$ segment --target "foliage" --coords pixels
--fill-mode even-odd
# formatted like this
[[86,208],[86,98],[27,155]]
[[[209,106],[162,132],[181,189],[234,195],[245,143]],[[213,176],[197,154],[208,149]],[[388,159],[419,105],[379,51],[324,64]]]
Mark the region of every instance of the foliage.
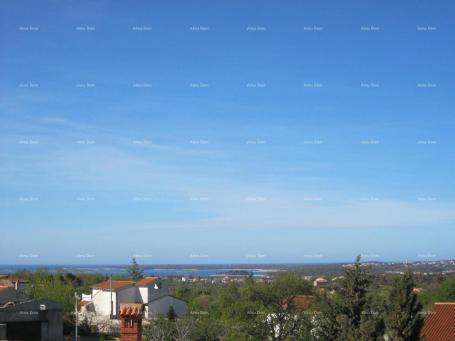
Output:
[[[179,283],[171,288],[173,295],[185,299],[188,303],[188,315],[178,319],[170,309],[167,317],[160,317],[144,325],[144,340],[181,341],[236,341],[240,340],[259,341],[267,340],[300,341],[382,340],[385,333],[393,340],[401,341],[414,340],[420,328],[420,302],[432,303],[436,301],[455,301],[455,276],[426,276],[419,274],[415,277],[408,273],[402,275],[378,274],[373,272],[358,258],[353,266],[345,267],[343,277],[332,286],[335,290],[326,289],[322,294],[314,293],[311,285],[299,276],[288,273],[274,277],[271,282],[259,282],[250,277],[241,283],[219,284],[195,282]],[[29,280],[31,285],[27,292],[31,298],[45,298],[59,301],[64,304],[66,326],[73,331],[72,315],[74,307],[74,292],[88,292],[93,284],[104,280],[104,276],[91,274],[51,273],[44,269],[34,272],[23,271],[17,276]],[[301,294],[315,296],[316,302],[310,310],[302,310],[294,304],[294,297]],[[425,288],[424,292],[416,296],[412,291],[417,277],[419,285]],[[138,277],[143,275],[134,259],[131,266]],[[80,332],[93,333],[81,323]]]
[[221,321],[215,318],[213,318],[207,315],[203,315],[197,318],[193,317],[195,323],[191,332],[191,341],[218,341],[224,332],[223,326]]
[[369,294],[371,283],[371,275],[363,268],[360,262],[360,256],[358,256],[353,266],[345,268],[344,277],[340,285],[338,296],[332,299],[325,297],[322,302],[321,307],[321,314],[316,317],[316,327],[313,334],[320,336],[324,340],[341,340],[346,341],[369,340],[379,340],[383,333],[383,322],[381,315],[380,307],[374,302]]
[[191,336],[192,331],[193,333],[195,321],[187,317],[179,319],[166,319],[162,316],[158,316],[157,318],[150,320],[144,325],[143,334],[143,341],[187,341],[194,340]]
[[455,275],[444,280],[440,285],[436,291],[436,296],[435,294],[436,301],[441,302],[454,302],[455,300]]
[[318,315],[317,313],[313,319],[314,327],[312,331],[312,335],[318,340],[323,341],[329,341],[336,340],[338,336],[341,332],[341,327],[339,322],[337,318],[338,314],[338,306],[333,299],[329,297],[324,293],[320,299],[319,304],[320,311]]
[[168,320],[172,321],[176,319],[177,315],[176,314],[173,306],[170,306],[166,316]]
[[32,278],[30,287],[25,293],[30,297],[36,299],[46,299],[55,300],[63,303],[65,313],[68,313],[74,311],[74,294],[75,290],[71,282],[68,282],[68,278],[63,274],[51,274],[46,270],[37,270]]
[[391,290],[386,308],[385,321],[389,335],[393,340],[400,341],[409,341],[418,340],[422,323],[422,319],[420,313],[422,307],[413,291],[415,285],[412,273],[407,271],[405,274],[396,280]]
[[144,324],[143,331],[143,341],[173,341],[174,332],[172,322],[168,320],[161,316],[149,321],[150,323]]
[[418,295],[419,302],[423,305],[426,310],[431,310],[433,303],[438,302],[455,302],[455,275],[451,275],[443,280],[437,284],[432,283],[426,287],[426,290]]
[[222,318],[225,323],[226,331],[226,340],[244,339],[255,340],[287,340],[298,339],[309,332],[310,326],[310,315],[306,314],[293,304],[293,299],[297,294],[312,294],[312,288],[309,283],[294,275],[284,275],[278,277],[270,284],[256,282],[250,277],[239,287],[232,285],[223,290],[220,296],[220,307],[222,314]]
[[140,268],[134,257],[133,256],[131,263],[131,264],[128,268],[128,273],[130,277],[133,281],[137,281],[141,279],[143,276],[143,272]]

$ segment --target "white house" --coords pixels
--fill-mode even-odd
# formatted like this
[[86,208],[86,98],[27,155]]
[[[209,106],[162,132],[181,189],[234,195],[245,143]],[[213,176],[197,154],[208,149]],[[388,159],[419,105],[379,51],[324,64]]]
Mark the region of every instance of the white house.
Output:
[[117,316],[120,308],[120,304],[127,303],[143,303],[145,306],[144,318],[148,318],[159,314],[166,315],[172,305],[178,317],[186,313],[186,302],[168,294],[168,285],[157,277],[145,277],[137,282],[131,281],[104,281],[93,286],[91,296],[84,295],[81,302],[82,312],[86,314],[94,314],[98,316],[111,316],[109,315]]
[[[109,316],[111,312],[113,316],[116,316],[121,303],[139,303],[137,296],[137,288],[134,281],[109,281],[109,280],[97,284],[92,287],[91,301],[93,305],[94,312],[98,315],[105,315]],[[90,303],[86,301],[84,301],[87,310],[91,310]],[[112,311],[111,310],[111,300],[112,302]]]
[[329,282],[327,279],[320,277],[318,278],[316,278],[313,282],[313,286],[317,287],[321,287],[326,286],[330,283]]

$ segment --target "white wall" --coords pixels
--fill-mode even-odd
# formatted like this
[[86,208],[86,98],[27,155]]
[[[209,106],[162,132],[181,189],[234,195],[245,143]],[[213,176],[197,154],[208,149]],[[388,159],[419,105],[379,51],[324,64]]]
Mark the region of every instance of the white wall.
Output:
[[[135,303],[140,301],[138,292],[137,287],[131,286],[112,292],[113,310],[113,315],[117,315],[121,303]],[[105,291],[98,289],[92,289],[92,301],[94,305],[96,314],[98,315],[109,316],[110,314],[110,302],[111,298],[110,291]]]
[[139,287],[139,295],[142,303],[147,303],[148,301],[148,297],[149,297],[148,293],[149,289],[148,287]]
[[[155,284],[152,284],[148,287],[141,287],[131,286],[112,292],[113,310],[113,314],[116,315],[122,303],[148,303],[152,300],[168,295],[168,284],[165,282],[161,282],[160,289],[155,289]],[[92,289],[92,299],[95,309],[97,315],[109,316],[110,312],[110,292],[97,289]],[[169,304],[165,308],[161,308],[160,312],[165,309],[164,315],[168,312]],[[175,308],[177,314],[180,315],[177,311],[177,306],[180,306],[177,302]],[[146,318],[148,315],[148,310],[146,305]]]
[[[98,289],[92,289],[92,301],[94,305],[96,314],[99,315],[104,315],[108,316],[110,313],[110,301],[111,297],[109,291],[105,291]],[[115,309],[116,305],[116,292],[114,291],[113,290],[112,295],[114,314],[116,313]]]

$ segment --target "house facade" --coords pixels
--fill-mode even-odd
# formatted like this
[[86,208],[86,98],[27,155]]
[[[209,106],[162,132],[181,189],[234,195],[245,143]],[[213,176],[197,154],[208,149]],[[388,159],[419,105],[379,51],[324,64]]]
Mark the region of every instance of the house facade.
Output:
[[85,314],[93,314],[99,316],[105,316],[118,317],[121,304],[138,303],[144,304],[144,318],[152,317],[159,314],[166,315],[172,305],[178,317],[186,313],[186,302],[168,294],[168,284],[157,277],[146,277],[136,282],[132,281],[104,281],[93,286],[91,295],[83,295],[83,299],[81,302],[81,311]]

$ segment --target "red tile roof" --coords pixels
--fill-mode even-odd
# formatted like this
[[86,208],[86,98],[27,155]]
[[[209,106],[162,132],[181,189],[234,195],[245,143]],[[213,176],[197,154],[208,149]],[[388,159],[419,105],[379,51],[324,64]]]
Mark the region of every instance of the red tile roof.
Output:
[[150,286],[148,285],[152,284],[158,280],[158,277],[144,277],[135,284],[138,286]]
[[11,277],[7,275],[0,275],[0,286],[15,287],[15,284],[18,283],[28,283],[28,281],[15,277]]
[[81,307],[82,306],[88,305],[94,303],[91,301],[81,300],[80,303]]
[[[299,310],[305,310],[309,308],[313,305],[314,301],[314,296],[308,295],[297,295],[293,297],[291,304],[291,306]],[[287,309],[288,308],[288,304],[284,304],[282,308]]]
[[120,304],[120,316],[123,317],[137,317],[141,316],[144,310],[144,304],[138,303],[126,303],[124,304]]
[[298,308],[306,310],[312,306],[314,301],[314,296],[308,295],[296,295],[293,300],[292,303]]
[[425,341],[455,341],[455,302],[443,303],[438,303],[433,304],[433,310],[427,314],[425,318],[423,327],[420,334],[421,338],[425,338]]
[[[129,286],[134,285],[135,282],[131,281],[112,281],[112,289],[115,290],[125,288]],[[111,281],[107,280],[94,285],[92,287],[97,289],[108,290],[110,289],[110,282]]]

